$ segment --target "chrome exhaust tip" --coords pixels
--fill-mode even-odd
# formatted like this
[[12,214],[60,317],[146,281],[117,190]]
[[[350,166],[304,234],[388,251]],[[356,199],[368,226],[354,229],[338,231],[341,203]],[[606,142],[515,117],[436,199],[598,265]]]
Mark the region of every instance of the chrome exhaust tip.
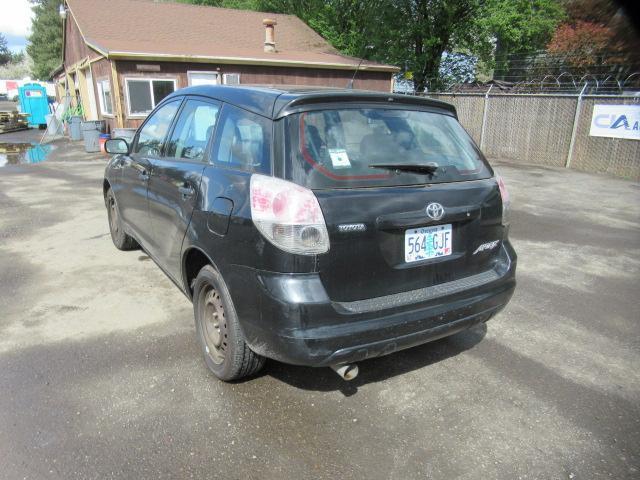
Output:
[[352,380],[356,378],[359,372],[357,364],[343,364],[339,365],[331,365],[330,368],[336,372],[343,380],[348,381]]

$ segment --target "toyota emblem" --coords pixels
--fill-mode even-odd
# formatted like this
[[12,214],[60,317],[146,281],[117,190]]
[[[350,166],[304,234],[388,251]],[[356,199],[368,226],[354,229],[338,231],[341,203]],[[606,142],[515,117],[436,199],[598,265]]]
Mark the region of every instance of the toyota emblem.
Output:
[[427,205],[426,209],[426,213],[428,217],[434,220],[440,220],[444,215],[444,207],[439,203],[434,202]]

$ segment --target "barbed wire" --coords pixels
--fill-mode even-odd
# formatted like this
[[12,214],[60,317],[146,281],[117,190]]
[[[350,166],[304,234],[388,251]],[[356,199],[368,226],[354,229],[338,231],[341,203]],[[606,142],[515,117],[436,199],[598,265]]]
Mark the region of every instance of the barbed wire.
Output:
[[439,88],[429,88],[435,84],[442,85],[442,79],[430,79],[427,83],[427,91],[460,92],[470,92],[485,93],[493,86],[493,93],[557,93],[576,94],[582,92],[586,94],[640,95],[640,71],[634,72],[620,76],[611,74],[605,75],[589,73],[580,76],[566,71],[556,74],[548,74],[513,82],[497,80],[492,80],[484,83],[476,81],[468,82],[452,82]]
[[[585,52],[553,53],[544,51],[524,54],[497,55],[491,65],[484,64],[477,57],[462,54],[451,57],[453,61],[444,62],[451,56],[444,57],[437,77],[425,79],[426,92],[446,91],[485,92],[493,85],[493,93],[557,93],[576,94],[582,91],[589,94],[640,95],[640,56],[629,52],[605,51],[589,54]],[[414,85],[412,81],[403,79],[401,74],[396,79],[396,90],[400,93],[414,93]],[[492,80],[484,82],[477,80],[484,75]]]

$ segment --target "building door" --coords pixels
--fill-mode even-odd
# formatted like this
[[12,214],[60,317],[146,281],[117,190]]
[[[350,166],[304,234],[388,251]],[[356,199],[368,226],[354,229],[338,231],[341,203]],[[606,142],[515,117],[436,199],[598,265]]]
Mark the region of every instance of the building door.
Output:
[[189,86],[207,85],[215,85],[219,84],[219,74],[216,72],[207,72],[189,71],[188,73],[187,71],[188,83]]

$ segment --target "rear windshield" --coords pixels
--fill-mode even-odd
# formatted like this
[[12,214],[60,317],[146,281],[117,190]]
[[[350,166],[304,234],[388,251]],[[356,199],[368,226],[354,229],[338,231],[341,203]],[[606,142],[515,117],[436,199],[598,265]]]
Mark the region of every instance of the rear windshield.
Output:
[[[429,183],[453,182],[489,178],[491,172],[471,139],[455,118],[445,114],[421,111],[386,108],[348,108],[303,112],[286,117],[287,151],[286,178],[311,189],[409,185]],[[426,173],[410,171],[413,165],[437,167],[432,175]],[[404,170],[394,170],[393,165],[404,165]]]

